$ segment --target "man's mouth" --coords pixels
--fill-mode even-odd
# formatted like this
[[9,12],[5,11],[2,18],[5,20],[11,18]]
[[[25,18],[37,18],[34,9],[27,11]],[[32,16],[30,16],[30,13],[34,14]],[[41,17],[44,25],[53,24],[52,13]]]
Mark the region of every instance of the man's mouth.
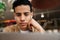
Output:
[[19,23],[22,25],[20,26],[24,26],[28,23]]

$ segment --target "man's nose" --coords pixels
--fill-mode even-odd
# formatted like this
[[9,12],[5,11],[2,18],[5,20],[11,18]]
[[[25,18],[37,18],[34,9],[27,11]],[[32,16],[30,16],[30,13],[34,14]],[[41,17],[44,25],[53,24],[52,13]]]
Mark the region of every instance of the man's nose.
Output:
[[25,16],[23,14],[21,17],[21,21],[25,21]]

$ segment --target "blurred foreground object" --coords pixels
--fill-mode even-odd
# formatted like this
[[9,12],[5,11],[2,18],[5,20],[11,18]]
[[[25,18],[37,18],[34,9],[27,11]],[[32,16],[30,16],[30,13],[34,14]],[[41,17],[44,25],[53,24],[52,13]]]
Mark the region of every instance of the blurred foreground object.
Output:
[[0,40],[59,40],[60,39],[59,35],[60,37],[60,33],[50,33],[52,34],[48,33],[42,33],[44,34],[40,33],[29,33],[25,34],[17,33],[0,33]]

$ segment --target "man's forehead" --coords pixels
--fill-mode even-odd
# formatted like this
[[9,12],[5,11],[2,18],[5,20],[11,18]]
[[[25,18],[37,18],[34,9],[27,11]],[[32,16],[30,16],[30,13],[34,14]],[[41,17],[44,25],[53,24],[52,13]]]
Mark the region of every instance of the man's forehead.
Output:
[[23,6],[25,5],[20,5],[22,6],[18,6],[15,8],[15,12],[25,12],[23,11],[27,12],[30,11],[30,7],[27,5]]

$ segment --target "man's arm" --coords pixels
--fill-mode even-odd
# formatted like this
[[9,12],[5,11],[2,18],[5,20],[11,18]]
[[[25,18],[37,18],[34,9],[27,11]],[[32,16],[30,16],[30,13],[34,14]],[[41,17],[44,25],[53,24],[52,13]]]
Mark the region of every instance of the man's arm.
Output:
[[31,23],[35,29],[36,29],[40,32],[45,32],[45,31],[39,23],[33,19],[32,18]]

